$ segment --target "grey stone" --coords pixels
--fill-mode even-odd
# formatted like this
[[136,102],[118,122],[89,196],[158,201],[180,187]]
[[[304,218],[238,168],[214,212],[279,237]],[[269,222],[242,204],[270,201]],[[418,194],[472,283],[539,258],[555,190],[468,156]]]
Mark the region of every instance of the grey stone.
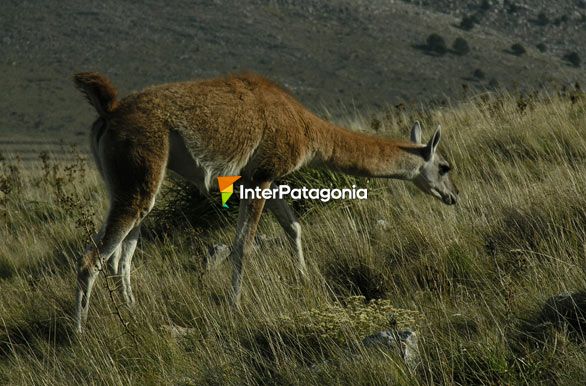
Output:
[[193,328],[183,327],[175,325],[165,325],[161,326],[161,330],[162,330],[170,335],[174,338],[181,338],[193,333],[196,330]]
[[383,219],[379,219],[376,224],[377,224],[378,227],[383,230],[387,230],[389,229],[389,225],[388,221],[387,221]]
[[215,244],[208,248],[207,269],[209,270],[214,268],[228,257],[230,253],[230,247],[224,244]]
[[382,348],[389,351],[395,352],[400,355],[411,369],[415,369],[420,362],[417,334],[413,331],[409,330],[393,331],[395,330],[384,330],[369,336],[363,339],[363,344],[367,347],[375,347]]

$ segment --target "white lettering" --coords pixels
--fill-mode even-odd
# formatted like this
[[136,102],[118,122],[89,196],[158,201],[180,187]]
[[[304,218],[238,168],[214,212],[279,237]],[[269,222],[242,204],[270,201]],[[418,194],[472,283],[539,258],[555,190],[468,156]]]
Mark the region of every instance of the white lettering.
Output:
[[368,198],[368,190],[365,188],[358,188],[354,185],[350,188],[335,189],[329,188],[309,188],[305,187],[299,188],[292,188],[287,185],[279,185],[273,188],[263,189],[259,187],[251,188],[245,188],[242,184],[239,187],[239,199],[284,199],[289,198],[295,200],[305,199],[318,200],[325,202],[332,200],[347,199],[358,199],[363,200]]
[[279,198],[282,199],[289,195],[291,191],[291,188],[287,185],[279,185]]

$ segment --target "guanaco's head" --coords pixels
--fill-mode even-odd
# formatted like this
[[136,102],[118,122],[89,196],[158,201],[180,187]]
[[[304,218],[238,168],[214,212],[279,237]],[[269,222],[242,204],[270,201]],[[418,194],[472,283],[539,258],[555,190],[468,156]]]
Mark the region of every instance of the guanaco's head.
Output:
[[[457,203],[459,191],[450,179],[449,174],[451,166],[437,151],[441,136],[441,128],[439,125],[434,134],[428,143],[421,149],[424,162],[420,167],[412,180],[419,189],[428,194],[432,195],[448,205],[453,205]],[[411,131],[411,142],[418,144],[423,144],[421,140],[421,125],[416,121]]]

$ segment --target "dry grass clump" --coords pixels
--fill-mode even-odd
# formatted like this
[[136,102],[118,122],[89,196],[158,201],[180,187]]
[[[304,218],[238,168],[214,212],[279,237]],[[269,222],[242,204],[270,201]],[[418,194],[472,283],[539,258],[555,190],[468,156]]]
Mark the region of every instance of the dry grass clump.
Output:
[[393,328],[401,329],[408,328],[415,329],[417,325],[417,319],[422,316],[419,312],[396,308],[389,299],[381,299],[366,301],[365,296],[353,296],[344,299],[340,302],[328,304],[323,308],[313,308],[291,317],[286,316],[278,318],[277,324],[284,330],[294,334],[298,339],[309,338],[316,340],[332,341],[343,347],[349,343],[348,334],[354,334],[365,337],[382,330]]
[[[203,263],[209,244],[230,244],[234,234],[235,213],[218,209],[219,196],[212,194],[212,210],[203,213],[202,200],[183,186],[170,184],[146,226],[145,233],[134,259],[133,282],[138,303],[134,309],[126,309],[100,276],[85,334],[76,338],[72,332],[73,295],[75,283],[74,262],[105,213],[106,197],[96,172],[83,159],[57,163],[50,155],[28,165],[7,154],[0,164],[0,383],[15,384],[384,384],[394,383],[425,384],[571,384],[586,379],[581,295],[586,287],[586,103],[576,92],[570,96],[482,94],[456,106],[428,109],[392,108],[376,117],[379,134],[405,138],[414,119],[422,120],[426,137],[437,123],[444,127],[441,150],[454,165],[454,179],[462,193],[458,207],[447,207],[403,183],[349,178],[326,172],[305,172],[291,177],[291,185],[318,187],[355,184],[369,187],[369,200],[328,203],[293,203],[302,220],[309,272],[306,281],[298,276],[287,240],[273,217],[265,215],[258,231],[267,236],[246,266],[241,312],[228,306],[229,264],[207,272]],[[389,327],[389,312],[399,324],[417,329],[421,362],[415,370],[409,369],[398,356],[361,348],[364,336]],[[170,335],[163,326],[178,326],[191,332],[182,338]],[[351,126],[369,128],[372,116],[354,119]],[[559,294],[574,294],[572,304]]]

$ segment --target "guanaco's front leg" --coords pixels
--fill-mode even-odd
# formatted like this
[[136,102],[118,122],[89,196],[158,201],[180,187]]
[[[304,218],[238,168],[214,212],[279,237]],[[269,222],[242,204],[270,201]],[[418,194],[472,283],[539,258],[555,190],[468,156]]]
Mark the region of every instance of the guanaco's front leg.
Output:
[[[243,264],[244,260],[250,255],[254,245],[254,239],[258,225],[266,200],[261,197],[256,199],[244,199],[240,201],[239,213],[236,237],[232,249],[230,256],[233,265],[232,286],[232,301],[234,305],[239,306],[242,282]],[[271,186],[271,181],[263,181],[252,184],[252,188],[260,187],[262,189],[267,189]]]

